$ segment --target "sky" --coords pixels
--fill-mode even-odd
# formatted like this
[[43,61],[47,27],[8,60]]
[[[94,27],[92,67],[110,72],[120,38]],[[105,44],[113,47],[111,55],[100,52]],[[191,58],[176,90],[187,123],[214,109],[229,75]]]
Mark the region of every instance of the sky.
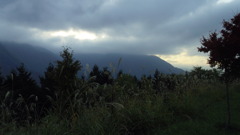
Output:
[[165,60],[175,66],[185,69],[189,69],[195,66],[200,66],[208,68],[207,61],[207,54],[202,54],[197,51],[197,47],[201,46],[200,40],[203,36],[207,36],[212,32],[219,31],[222,27],[222,21],[231,19],[235,15],[240,12],[240,0],[0,0],[0,41],[6,41],[36,45],[51,49],[61,50],[63,46],[71,47],[75,52],[86,53],[117,53],[136,54],[155,55]]

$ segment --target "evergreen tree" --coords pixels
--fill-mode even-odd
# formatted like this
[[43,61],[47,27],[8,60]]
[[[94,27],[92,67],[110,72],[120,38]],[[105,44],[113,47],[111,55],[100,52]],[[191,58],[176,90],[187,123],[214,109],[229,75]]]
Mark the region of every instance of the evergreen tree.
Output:
[[57,63],[55,70],[56,72],[56,79],[58,84],[56,85],[60,86],[60,90],[61,89],[69,90],[74,88],[73,87],[76,82],[77,77],[77,73],[81,70],[82,67],[80,61],[76,60],[74,60],[73,56],[73,52],[69,52],[69,48],[64,48],[63,52],[60,53],[60,55],[62,58],[62,60],[58,60]]
[[64,48],[62,52],[60,52],[60,56],[62,57],[62,60],[59,60],[56,62],[56,66],[50,63],[46,71],[45,72],[43,77],[40,77],[40,81],[42,89],[46,89],[51,91],[50,94],[53,95],[63,96],[67,96],[71,95],[74,90],[76,90],[76,84],[78,80],[78,78],[77,76],[82,67],[80,61],[76,60],[74,60],[73,56],[73,52],[70,52],[69,48]]
[[4,81],[4,76],[3,78],[2,74],[0,69],[0,101],[3,99],[4,95],[3,85]]
[[[40,77],[42,92],[45,93],[52,98],[54,102],[52,102],[54,106],[58,106],[55,108],[60,110],[55,110],[59,113],[64,113],[68,112],[68,107],[72,105],[73,95],[73,94],[78,88],[78,84],[80,79],[77,76],[82,67],[79,60],[74,60],[73,56],[73,52],[69,52],[69,48],[64,48],[62,52],[60,52],[60,57],[61,55],[62,59],[57,61],[55,67],[54,65],[50,63],[45,72],[43,77]],[[51,102],[50,104],[49,102],[50,106],[51,108]]]
[[13,70],[9,76],[8,74],[6,81],[4,82],[5,90],[5,96],[7,92],[9,93],[5,100],[5,105],[11,110],[11,114],[14,119],[18,122],[29,121],[33,121],[37,119],[41,114],[42,107],[40,106],[39,105],[39,88],[36,83],[35,80],[33,80],[31,76],[31,72],[28,72],[25,68],[24,64],[22,64],[16,69],[18,70]]
[[95,82],[100,83],[100,81],[101,77],[100,79],[101,72],[99,71],[99,67],[95,64],[91,72],[90,73],[90,78],[94,77],[93,81],[92,79],[91,81]]
[[[3,78],[1,70],[0,71],[0,85],[1,87],[4,81],[4,78]],[[0,69],[1,69],[1,68],[0,67]],[[1,90],[1,89],[0,88],[0,90]]]
[[153,83],[153,88],[157,91],[155,92],[160,92],[161,89],[160,86],[161,88],[160,83],[161,83],[160,80],[161,82],[160,73],[158,70],[159,69],[156,69],[154,74]]
[[13,70],[9,76],[8,74],[5,84],[8,90],[12,90],[17,94],[21,94],[24,98],[28,98],[30,95],[35,94],[37,93],[38,87],[35,81],[36,80],[33,80],[31,76],[31,72],[28,72],[25,68],[24,64],[21,64],[18,68],[17,66],[17,71]]
[[55,75],[56,74],[54,65],[53,65],[51,62],[44,73],[44,77],[40,77],[40,82],[42,90],[43,89],[48,89],[54,91],[56,90],[54,89],[56,84],[56,80]]
[[110,71],[107,69],[107,67],[103,68],[103,70],[100,75],[100,79],[101,78],[99,83],[102,84],[112,84],[113,82],[113,78]]
[[90,77],[95,77],[95,79],[93,81],[98,83],[102,85],[103,84],[112,84],[113,82],[113,78],[111,72],[106,68],[108,67],[106,67],[102,69],[104,70],[100,71],[97,65],[94,65],[94,66],[91,72],[90,73]]

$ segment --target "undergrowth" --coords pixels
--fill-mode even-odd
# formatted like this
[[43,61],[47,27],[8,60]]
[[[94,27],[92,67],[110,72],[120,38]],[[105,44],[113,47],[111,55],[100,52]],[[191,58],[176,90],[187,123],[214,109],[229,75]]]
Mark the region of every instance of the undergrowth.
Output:
[[194,88],[187,90],[180,94],[173,92],[166,93],[167,101],[163,95],[149,95],[145,94],[145,97],[139,96],[130,97],[127,101],[122,101],[115,104],[108,104],[90,107],[80,107],[74,110],[77,112],[72,112],[67,116],[58,114],[53,110],[38,122],[19,127],[16,123],[5,123],[1,121],[0,134],[4,134],[9,135],[13,134],[26,135],[34,134],[39,135],[51,135],[55,134],[58,135],[62,134],[69,135],[84,134],[95,135],[100,134],[104,135],[109,134],[174,134],[218,134],[222,135],[227,134],[240,134],[240,119],[238,115],[240,112],[240,99],[239,84],[233,85],[231,89],[231,101],[232,105],[231,108],[233,116],[232,122],[234,128],[231,130],[225,130],[221,125],[225,120],[225,107],[226,109],[224,90],[221,83],[215,85],[201,84]]

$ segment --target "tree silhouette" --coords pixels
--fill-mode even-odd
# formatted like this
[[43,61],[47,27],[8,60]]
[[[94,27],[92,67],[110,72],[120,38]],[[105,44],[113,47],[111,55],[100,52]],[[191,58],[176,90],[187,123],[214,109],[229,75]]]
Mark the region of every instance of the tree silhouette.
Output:
[[159,93],[161,91],[160,86],[161,88],[160,84],[161,86],[161,81],[160,83],[161,79],[160,72],[159,73],[158,69],[156,69],[154,74],[153,83],[153,87],[156,91],[156,93]]
[[57,82],[57,85],[61,90],[66,91],[64,92],[66,95],[66,92],[68,93],[70,94],[74,89],[74,85],[76,82],[77,78],[77,74],[81,69],[82,67],[80,61],[76,60],[74,60],[73,56],[73,52],[71,52],[70,53],[69,48],[64,48],[60,55],[62,58],[62,60],[58,60],[55,69],[55,78]]
[[56,75],[55,70],[55,68],[53,64],[51,62],[44,73],[44,77],[40,77],[40,82],[42,90],[43,89],[48,89],[54,91],[54,88],[56,84],[55,73]]
[[45,72],[43,77],[40,77],[41,86],[42,90],[52,98],[54,102],[53,103],[54,106],[62,106],[60,107],[54,107],[58,109],[59,113],[63,113],[68,111],[68,107],[70,106],[73,99],[73,93],[77,90],[79,81],[78,74],[82,67],[80,61],[76,60],[74,60],[72,51],[71,53],[69,48],[64,48],[62,52],[60,52],[60,56],[62,57],[62,60],[60,60],[56,61],[56,65],[50,64],[49,65]]
[[[2,73],[0,69],[0,102],[3,98],[4,97],[4,90],[3,90],[4,77],[2,76]],[[1,69],[1,68],[0,68]]]
[[198,48],[198,51],[206,53],[209,53],[209,57],[208,62],[209,63],[211,67],[216,67],[224,71],[223,75],[225,82],[226,86],[227,106],[228,118],[226,124],[227,127],[229,127],[231,119],[230,107],[229,98],[229,83],[235,78],[240,76],[240,24],[240,13],[236,15],[229,21],[223,21],[223,28],[220,32],[220,34],[219,34],[215,32],[211,33],[208,38],[202,37],[201,42],[202,46]]
[[13,90],[16,94],[21,94],[24,98],[28,98],[31,95],[36,93],[38,89],[38,87],[35,81],[36,80],[33,80],[31,76],[31,72],[28,72],[25,68],[24,64],[21,64],[18,68],[17,66],[17,71],[13,70],[9,76],[8,74],[5,84],[8,90]]
[[[4,82],[4,79],[2,75],[2,73],[0,69],[0,86],[2,86],[3,82]],[[2,90],[0,89],[0,91]],[[0,87],[0,88],[2,88]],[[0,68],[1,69],[1,68]]]
[[91,72],[90,73],[90,78],[93,77],[95,78],[91,81],[93,81],[99,83],[100,83],[100,81],[101,77],[100,79],[101,72],[99,71],[99,67],[95,64]]
[[94,66],[91,72],[90,73],[90,77],[95,77],[93,81],[98,83],[102,85],[103,84],[112,84],[113,82],[113,78],[110,71],[106,68],[108,67],[103,68],[102,72],[101,69],[100,71],[97,65],[94,65]]
[[9,96],[5,97],[5,103],[8,108],[10,108],[12,117],[18,122],[22,122],[26,120],[33,121],[31,120],[36,120],[43,113],[39,110],[42,110],[42,106],[40,106],[40,100],[38,99],[41,99],[39,95],[39,88],[36,83],[35,80],[33,80],[31,76],[31,72],[28,72],[25,67],[22,63],[17,69],[18,70],[13,70],[10,75],[9,74],[4,82],[5,90],[4,89],[5,95],[4,93],[5,96],[8,91],[9,95],[8,93]]
[[44,77],[40,77],[41,91],[41,95],[44,97],[41,99],[45,100],[42,102],[45,103],[45,107],[48,108],[50,108],[52,106],[51,101],[49,98],[50,97],[55,100],[57,99],[55,98],[57,98],[55,94],[57,90],[57,86],[56,77],[55,73],[56,74],[54,65],[51,62],[44,73]]
[[103,70],[100,75],[100,79],[101,78],[99,83],[102,84],[112,84],[113,82],[113,78],[110,71],[107,69],[107,67],[103,68]]

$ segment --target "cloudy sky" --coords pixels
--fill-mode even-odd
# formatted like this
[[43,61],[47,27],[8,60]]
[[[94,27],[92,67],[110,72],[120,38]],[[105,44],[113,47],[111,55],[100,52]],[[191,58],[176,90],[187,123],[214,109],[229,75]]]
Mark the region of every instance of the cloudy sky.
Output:
[[223,19],[228,20],[240,11],[240,0],[0,0],[0,41],[11,41],[21,43],[25,43],[42,46],[51,49],[62,49],[61,46],[69,46],[77,52],[86,53],[121,53],[142,54],[155,55],[169,62],[175,66],[187,69],[193,66],[202,66],[206,67],[207,56],[196,51],[200,44],[200,40],[202,36],[206,36],[211,32],[218,31],[222,26]]

